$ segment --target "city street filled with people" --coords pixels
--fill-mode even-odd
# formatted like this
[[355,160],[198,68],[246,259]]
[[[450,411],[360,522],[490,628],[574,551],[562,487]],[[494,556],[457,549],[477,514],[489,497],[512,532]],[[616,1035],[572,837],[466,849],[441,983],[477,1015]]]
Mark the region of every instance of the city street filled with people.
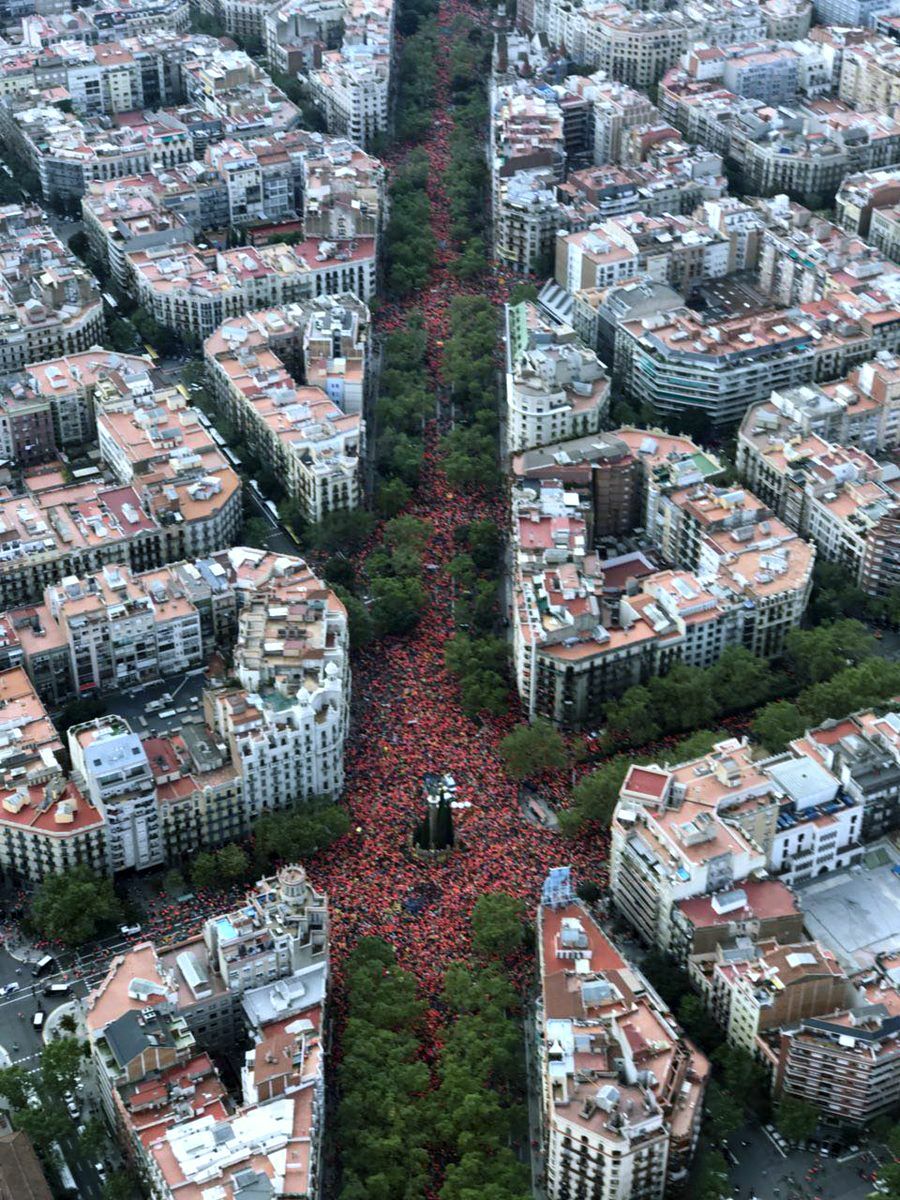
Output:
[[[457,683],[443,665],[444,645],[453,632],[449,577],[440,569],[427,572],[428,606],[415,629],[407,638],[382,641],[364,652],[354,671],[354,734],[348,756],[345,800],[351,815],[351,832],[311,864],[312,878],[329,893],[332,924],[332,960],[339,975],[342,958],[362,935],[379,935],[395,945],[402,965],[413,971],[429,995],[437,993],[445,966],[467,953],[469,913],[479,894],[501,890],[522,898],[530,910],[537,900],[541,881],[551,866],[570,860],[580,878],[602,880],[606,848],[596,836],[573,844],[523,818],[516,782],[506,774],[497,753],[498,743],[521,716],[472,721],[460,709]],[[452,259],[445,181],[453,116],[448,111],[449,24],[465,7],[451,0],[440,7],[441,49],[438,58],[436,118],[424,146],[430,165],[429,193],[434,237],[441,249],[427,287],[402,305],[388,305],[378,313],[382,329],[400,328],[407,312],[422,311],[428,338],[427,364],[438,396],[442,390],[441,347],[448,335],[450,303],[458,295],[486,295],[502,304],[506,281],[495,271],[475,283],[461,283],[449,269]],[[433,526],[424,560],[441,568],[454,556],[453,529],[477,519],[490,519],[503,529],[506,519],[502,499],[453,491],[443,476],[437,450],[437,428],[430,430],[419,489],[409,511]],[[422,782],[427,772],[451,773],[458,785],[457,848],[442,862],[421,861],[410,850],[409,834],[422,813]],[[566,791],[563,777],[546,784],[560,799]]]

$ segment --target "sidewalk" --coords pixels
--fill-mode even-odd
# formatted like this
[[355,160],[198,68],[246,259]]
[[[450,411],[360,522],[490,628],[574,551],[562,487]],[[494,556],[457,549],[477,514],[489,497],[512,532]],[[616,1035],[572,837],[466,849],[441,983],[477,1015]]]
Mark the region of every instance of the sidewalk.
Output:
[[[73,1036],[83,1041],[88,1041],[88,1033],[85,1021],[85,1014],[83,1002],[77,998],[73,998],[52,1010],[48,1015],[43,1026],[42,1037],[45,1044],[60,1036]],[[62,1020],[66,1015],[70,1015],[75,1019],[76,1027],[74,1033],[61,1027]]]
[[7,952],[11,957],[22,963],[34,963],[40,960],[47,952],[35,947],[29,942],[16,933],[12,934],[0,930],[0,937]]
[[546,1193],[540,1182],[544,1177],[545,1165],[543,1157],[543,1133],[541,1116],[540,1083],[534,1045],[534,998],[530,997],[525,1006],[525,1015],[524,1028],[528,1115],[529,1119],[530,1161],[532,1180],[532,1194],[536,1200],[546,1200]]

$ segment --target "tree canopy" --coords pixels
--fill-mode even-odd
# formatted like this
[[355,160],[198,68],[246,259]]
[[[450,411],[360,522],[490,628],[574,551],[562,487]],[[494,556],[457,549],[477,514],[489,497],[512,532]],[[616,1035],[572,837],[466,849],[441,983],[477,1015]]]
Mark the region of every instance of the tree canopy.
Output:
[[479,956],[487,958],[506,958],[522,945],[524,937],[524,905],[522,900],[500,892],[483,894],[476,902],[472,910],[473,949]]
[[33,899],[29,922],[46,938],[60,941],[70,946],[79,946],[89,941],[105,929],[112,927],[122,919],[122,906],[115,894],[111,880],[94,874],[85,866],[77,866],[62,874],[49,876],[42,882]]
[[816,1107],[804,1100],[785,1094],[778,1103],[775,1113],[775,1122],[778,1129],[788,1141],[798,1142],[806,1140],[814,1134],[819,1120],[819,1111]]
[[566,764],[567,758],[565,743],[558,731],[545,719],[539,718],[530,725],[517,725],[500,743],[499,752],[509,773],[518,779],[525,779],[549,770],[559,769]]

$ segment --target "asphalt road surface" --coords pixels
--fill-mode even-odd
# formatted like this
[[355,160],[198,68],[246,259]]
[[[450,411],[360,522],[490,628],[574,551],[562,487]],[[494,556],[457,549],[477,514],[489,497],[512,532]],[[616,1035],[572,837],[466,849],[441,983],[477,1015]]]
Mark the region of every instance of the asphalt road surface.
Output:
[[[18,984],[17,991],[0,997],[0,1044],[11,1062],[30,1071],[37,1069],[43,1043],[41,1031],[34,1027],[33,1019],[38,1010],[48,1014],[61,1004],[68,1003],[72,998],[86,996],[85,982],[74,980],[70,996],[49,997],[42,993],[49,982],[63,982],[62,974],[34,978],[30,964],[20,962],[0,946],[0,988],[14,982]],[[70,1133],[60,1140],[61,1151],[78,1187],[80,1195],[88,1200],[101,1200],[102,1186],[95,1165],[84,1156],[78,1145],[77,1125],[90,1115],[86,1110],[80,1119],[72,1119]]]
[[817,1200],[864,1200],[873,1193],[872,1183],[858,1176],[865,1160],[859,1154],[843,1162],[833,1157],[819,1158],[807,1151],[791,1151],[784,1158],[759,1126],[751,1126],[730,1137],[728,1143],[739,1163],[729,1171],[735,1200]]

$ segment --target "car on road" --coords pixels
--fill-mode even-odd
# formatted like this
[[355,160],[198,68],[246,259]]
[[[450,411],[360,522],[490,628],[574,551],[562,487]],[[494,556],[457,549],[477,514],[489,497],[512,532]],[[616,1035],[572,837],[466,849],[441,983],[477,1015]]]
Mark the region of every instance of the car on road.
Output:
[[124,936],[133,936],[141,933],[142,927],[139,923],[134,925],[126,925],[120,926],[120,933]]
[[19,987],[19,983],[16,981],[12,981],[3,987],[2,994],[6,995],[16,991]]
[[102,1184],[105,1183],[107,1178],[107,1173],[104,1164],[100,1162],[95,1162],[94,1168]]
[[42,1011],[37,1011],[33,1017],[33,1025],[35,1029],[39,1030],[43,1027],[45,1020],[45,1013]]

